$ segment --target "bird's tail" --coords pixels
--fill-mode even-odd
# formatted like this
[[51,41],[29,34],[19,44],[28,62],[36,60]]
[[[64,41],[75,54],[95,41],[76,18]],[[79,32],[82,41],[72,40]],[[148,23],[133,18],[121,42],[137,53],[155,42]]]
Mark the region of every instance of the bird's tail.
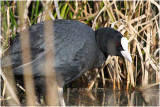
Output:
[[3,68],[12,66],[12,62],[10,56],[5,56],[1,58],[1,67]]

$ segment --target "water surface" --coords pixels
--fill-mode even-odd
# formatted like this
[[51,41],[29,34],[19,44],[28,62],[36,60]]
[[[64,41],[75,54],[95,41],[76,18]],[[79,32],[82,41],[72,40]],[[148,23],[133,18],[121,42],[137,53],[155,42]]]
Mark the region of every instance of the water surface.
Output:
[[135,90],[131,92],[127,92],[126,90],[118,91],[114,91],[110,89],[94,89],[90,92],[86,92],[85,89],[80,89],[74,88],[72,89],[68,88],[67,91],[64,92],[64,98],[67,106],[158,106],[159,104],[159,90],[157,89],[151,89],[143,91],[139,91]]

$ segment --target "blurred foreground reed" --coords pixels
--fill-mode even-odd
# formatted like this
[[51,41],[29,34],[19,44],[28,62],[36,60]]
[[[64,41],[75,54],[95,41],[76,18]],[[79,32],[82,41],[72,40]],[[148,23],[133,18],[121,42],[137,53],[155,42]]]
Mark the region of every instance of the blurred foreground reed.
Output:
[[[85,80],[86,87],[88,91],[94,88],[103,87],[107,87],[107,83],[113,83],[113,90],[131,89],[137,88],[143,91],[148,87],[159,85],[160,80],[159,63],[159,55],[160,47],[159,49],[160,27],[159,25],[160,21],[160,6],[159,2],[155,1],[91,1],[31,1],[1,1],[1,57],[5,55],[5,53],[9,47],[9,41],[10,37],[14,37],[20,30],[32,25],[46,20],[65,19],[74,19],[85,23],[90,26],[95,30],[101,27],[112,27],[117,30],[121,32],[124,36],[128,38],[129,42],[129,50],[132,55],[133,63],[130,63],[124,59],[117,57],[109,56],[104,65],[102,65],[101,69],[95,69],[93,72],[89,71],[82,77],[71,83],[73,84],[79,82],[79,80],[83,82]],[[20,104],[16,95],[16,87],[17,85],[13,82],[15,78],[7,76],[10,72],[6,70],[4,71],[0,70],[1,78],[4,82],[1,86],[1,105],[3,105],[3,101],[7,100],[9,98],[13,99],[16,105]],[[27,101],[27,105],[36,105],[36,101],[34,95],[33,77],[31,75],[30,79],[30,83],[25,82],[25,90]],[[29,50],[24,50],[24,54],[29,57],[22,60],[29,62],[30,59]],[[52,95],[48,101],[48,105],[56,105],[51,102],[58,97]],[[28,46],[27,38],[21,38],[22,43],[21,46],[25,42]],[[56,91],[55,87],[51,87],[51,85],[48,85],[48,92],[52,89]],[[47,71],[49,71],[48,67],[46,61]],[[46,34],[46,43],[48,38]],[[25,68],[30,71],[30,68]],[[32,92],[32,94],[26,94],[28,93]],[[47,95],[51,95],[49,92]],[[52,84],[54,84],[54,79]],[[51,75],[54,77],[54,74]],[[11,67],[8,69],[12,69]],[[92,77],[89,79],[87,78]]]

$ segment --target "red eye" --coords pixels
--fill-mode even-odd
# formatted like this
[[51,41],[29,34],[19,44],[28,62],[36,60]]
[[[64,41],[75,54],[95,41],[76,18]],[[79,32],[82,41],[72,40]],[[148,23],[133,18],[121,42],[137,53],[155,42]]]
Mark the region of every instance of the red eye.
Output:
[[116,43],[116,45],[119,45],[119,43]]

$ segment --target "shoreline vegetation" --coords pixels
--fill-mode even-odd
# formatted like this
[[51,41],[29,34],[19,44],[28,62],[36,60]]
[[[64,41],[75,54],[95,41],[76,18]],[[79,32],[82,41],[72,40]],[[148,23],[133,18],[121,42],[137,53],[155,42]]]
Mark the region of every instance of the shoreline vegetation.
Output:
[[[120,57],[110,56],[108,58],[102,66],[101,69],[97,69],[97,68],[92,71],[87,71],[82,77],[77,79],[68,85],[66,85],[64,89],[77,87],[84,88],[88,91],[94,89],[103,88],[107,88],[108,83],[113,86],[109,86],[114,90],[131,90],[137,89],[141,91],[151,88],[155,86],[159,86],[160,80],[160,73],[159,69],[160,63],[159,56],[160,46],[159,48],[160,28],[160,2],[151,0],[152,1],[58,1],[1,1],[1,50],[0,57],[2,58],[8,50],[9,46],[10,38],[14,38],[20,31],[27,28],[37,23],[48,20],[63,19],[71,19],[83,22],[89,26],[94,30],[103,27],[111,27],[117,30],[128,39],[129,43],[129,50],[131,54],[133,62],[132,64],[125,59]],[[31,90],[35,90],[33,84],[27,84],[27,79],[25,82],[25,88],[19,85],[15,84],[13,76],[10,76],[12,67],[8,67],[9,71],[5,69],[0,69],[1,80],[4,82],[1,85],[1,105],[3,105],[3,101],[7,100],[9,98],[13,100],[17,106],[21,104],[16,92],[16,86],[21,90],[23,90],[26,95],[27,105],[36,105],[36,102],[33,97],[34,97],[35,93],[29,94],[30,92],[27,91],[27,86],[29,89],[33,87]],[[56,98],[50,97],[48,92],[48,105],[57,105],[51,101]],[[33,77],[30,78],[31,83],[33,83]],[[49,84],[48,87],[52,87]],[[49,92],[52,90],[48,90]]]

